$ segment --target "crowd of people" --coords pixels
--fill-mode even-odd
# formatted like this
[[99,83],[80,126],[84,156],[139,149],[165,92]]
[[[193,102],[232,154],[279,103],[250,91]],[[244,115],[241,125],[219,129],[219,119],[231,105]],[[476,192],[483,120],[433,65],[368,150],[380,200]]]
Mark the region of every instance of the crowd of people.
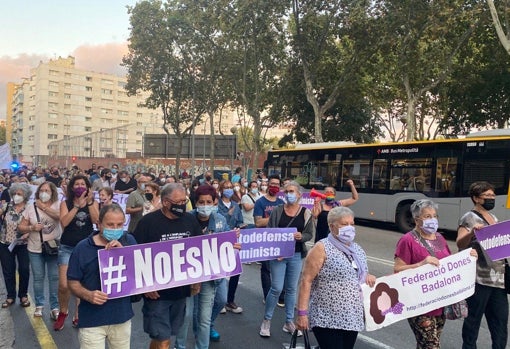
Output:
[[[94,165],[88,170],[74,169],[62,172],[56,166],[47,170],[22,168],[16,174],[5,170],[0,177],[0,221],[0,258],[7,294],[1,308],[10,308],[18,299],[21,307],[29,307],[28,286],[32,276],[35,306],[34,317],[43,317],[47,306],[56,332],[63,329],[70,314],[72,326],[79,328],[79,341],[82,348],[104,347],[105,340],[110,348],[129,348],[133,297],[110,299],[101,289],[97,251],[135,244],[165,241],[248,228],[294,228],[294,255],[262,262],[260,271],[264,309],[259,334],[263,337],[271,336],[271,321],[276,305],[285,309],[285,322],[281,327],[284,332],[301,334],[311,328],[321,349],[353,348],[359,332],[364,329],[364,312],[361,296],[361,284],[375,285],[377,279],[369,273],[366,254],[355,240],[354,211],[347,207],[357,202],[358,194],[352,180],[345,183],[351,190],[351,197],[338,200],[334,188],[326,186],[323,197],[317,196],[311,210],[299,204],[304,191],[296,181],[262,173],[251,181],[245,178],[241,168],[237,168],[231,180],[215,178],[210,171],[205,172],[200,180],[153,171],[129,173],[115,164],[109,168]],[[219,341],[221,336],[214,322],[221,312],[243,313],[243,308],[234,301],[239,281],[238,276],[145,293],[142,297],[144,330],[151,339],[150,348],[186,348],[188,331],[191,324],[196,349],[207,349],[211,341]],[[494,348],[506,348],[508,333],[508,300],[504,286],[505,262],[492,262],[477,241],[473,231],[498,221],[490,211],[494,206],[494,187],[485,181],[471,184],[469,194],[475,207],[460,218],[457,242],[459,250],[472,247],[472,256],[477,258],[477,275],[474,295],[467,299],[469,312],[462,329],[463,349],[475,348],[482,317],[486,317]],[[438,206],[432,200],[418,200],[410,208],[416,226],[399,240],[394,255],[394,271],[398,272],[428,264],[439,266],[440,260],[452,253],[438,229]],[[407,320],[416,338],[416,348],[440,348],[440,336],[446,319],[441,308]],[[45,242],[59,240],[58,254],[45,250]],[[125,208],[113,202],[115,193],[128,195]],[[70,306],[71,294],[75,295],[76,303]],[[131,217],[125,230],[126,214]],[[47,283],[49,301],[44,297]],[[306,242],[315,242],[310,250]],[[174,335],[176,343],[169,342]]]

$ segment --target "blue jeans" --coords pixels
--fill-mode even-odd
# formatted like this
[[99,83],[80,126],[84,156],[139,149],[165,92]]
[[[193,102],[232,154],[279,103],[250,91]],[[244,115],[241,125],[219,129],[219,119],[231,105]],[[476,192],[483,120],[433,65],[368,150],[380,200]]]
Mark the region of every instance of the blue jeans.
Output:
[[271,287],[266,299],[264,319],[271,320],[275,308],[280,294],[285,284],[285,302],[286,322],[293,322],[294,318],[294,310],[296,302],[296,296],[299,279],[302,267],[302,258],[300,252],[296,252],[292,257],[286,258],[280,261],[278,259],[269,261],[271,277]]
[[2,270],[7,293],[7,299],[15,300],[16,296],[16,267],[19,275],[18,296],[21,299],[27,296],[30,272],[27,244],[17,245],[11,253],[8,249],[8,244],[0,243],[0,262],[2,266]]
[[195,349],[209,349],[210,337],[211,317],[216,289],[215,281],[201,282],[201,288],[200,293],[192,297],[188,297],[186,301],[186,315],[184,323],[177,334],[175,347],[178,349],[186,349],[187,337],[190,323],[193,322],[193,331],[195,338]]
[[211,319],[211,327],[214,327],[215,320],[220,313],[222,309],[227,303],[227,294],[228,286],[226,278],[214,280],[216,284],[216,290],[212,312]]
[[508,327],[509,305],[507,295],[505,289],[486,286],[475,283],[475,293],[471,297],[467,298],[468,308],[468,317],[464,319],[463,328],[462,326],[463,349],[477,349],[476,344],[480,326],[483,315],[485,314],[486,319],[492,340],[492,349],[506,349],[508,334]]
[[47,268],[48,283],[50,307],[52,309],[59,309],[58,298],[58,281],[59,279],[58,275],[57,256],[50,256],[39,253],[34,253],[29,251],[28,253],[32,272],[34,295],[36,306],[44,306],[46,302],[45,301],[44,285],[46,274],[46,270]]

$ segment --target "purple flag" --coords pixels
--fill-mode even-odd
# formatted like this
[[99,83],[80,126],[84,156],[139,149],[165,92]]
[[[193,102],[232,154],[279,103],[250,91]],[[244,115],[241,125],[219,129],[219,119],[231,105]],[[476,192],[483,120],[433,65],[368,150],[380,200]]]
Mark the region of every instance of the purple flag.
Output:
[[510,221],[506,221],[487,226],[479,230],[475,231],[475,234],[479,243],[484,249],[489,257],[494,261],[495,261],[510,257]]
[[239,253],[233,246],[237,241],[236,231],[201,236],[161,242],[135,245],[98,251],[99,265],[102,289],[112,299],[137,294],[218,279],[234,275],[240,274],[242,270]]
[[280,257],[290,257],[294,255],[295,247],[294,233],[298,230],[295,228],[257,228],[253,229],[242,229],[239,239],[241,246],[240,256],[243,263],[276,259]]

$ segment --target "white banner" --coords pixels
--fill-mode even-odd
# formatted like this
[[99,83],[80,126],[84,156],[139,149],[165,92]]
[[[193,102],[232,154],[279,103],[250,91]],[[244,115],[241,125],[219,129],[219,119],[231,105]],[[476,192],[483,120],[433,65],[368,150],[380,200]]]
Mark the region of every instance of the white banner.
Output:
[[470,255],[470,249],[468,249],[440,260],[439,268],[429,264],[418,268],[410,269],[388,276],[378,278],[373,289],[366,284],[362,285],[365,314],[366,330],[370,331],[378,329],[407,318],[417,316],[459,301],[469,297],[474,293],[476,270],[476,259]]
[[9,169],[11,168],[12,158],[11,151],[9,143],[6,143],[0,146],[0,169]]

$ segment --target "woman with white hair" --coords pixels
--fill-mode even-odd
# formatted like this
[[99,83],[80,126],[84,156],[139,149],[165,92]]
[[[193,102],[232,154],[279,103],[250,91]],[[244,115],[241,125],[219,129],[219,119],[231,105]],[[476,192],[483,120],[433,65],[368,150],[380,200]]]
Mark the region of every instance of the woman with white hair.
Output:
[[302,207],[299,202],[302,196],[302,190],[300,186],[297,182],[291,181],[284,186],[284,191],[286,200],[286,204],[275,207],[271,213],[267,227],[270,228],[281,228],[294,227],[298,231],[294,233],[295,245],[295,251],[293,256],[286,258],[280,258],[269,261],[271,276],[271,288],[265,300],[265,313],[263,321],[261,325],[259,334],[263,337],[270,337],[270,322],[280,294],[285,287],[285,302],[286,321],[283,327],[283,332],[293,333],[295,329],[294,318],[294,310],[296,302],[296,295],[299,278],[302,267],[302,260],[306,255],[306,251],[303,244],[313,238],[315,228],[312,219],[312,215],[309,209]]
[[346,348],[353,348],[357,338],[358,332],[364,329],[364,321],[363,302],[361,295],[361,284],[366,283],[372,287],[375,283],[375,276],[368,274],[368,269],[366,255],[363,249],[354,240],[356,234],[354,226],[354,212],[347,207],[339,206],[330,210],[327,217],[330,232],[327,237],[318,241],[310,251],[305,261],[299,291],[297,327],[302,330],[311,328],[321,349]]
[[15,303],[16,293],[16,263],[19,276],[18,295],[21,307],[29,307],[30,303],[27,295],[29,280],[29,257],[27,247],[27,239],[29,234],[24,234],[19,231],[18,226],[22,220],[22,216],[32,192],[30,186],[25,183],[13,183],[9,189],[9,194],[12,200],[0,211],[1,217],[0,240],[0,261],[4,278],[7,294],[6,300],[2,303],[2,308],[7,308]]

